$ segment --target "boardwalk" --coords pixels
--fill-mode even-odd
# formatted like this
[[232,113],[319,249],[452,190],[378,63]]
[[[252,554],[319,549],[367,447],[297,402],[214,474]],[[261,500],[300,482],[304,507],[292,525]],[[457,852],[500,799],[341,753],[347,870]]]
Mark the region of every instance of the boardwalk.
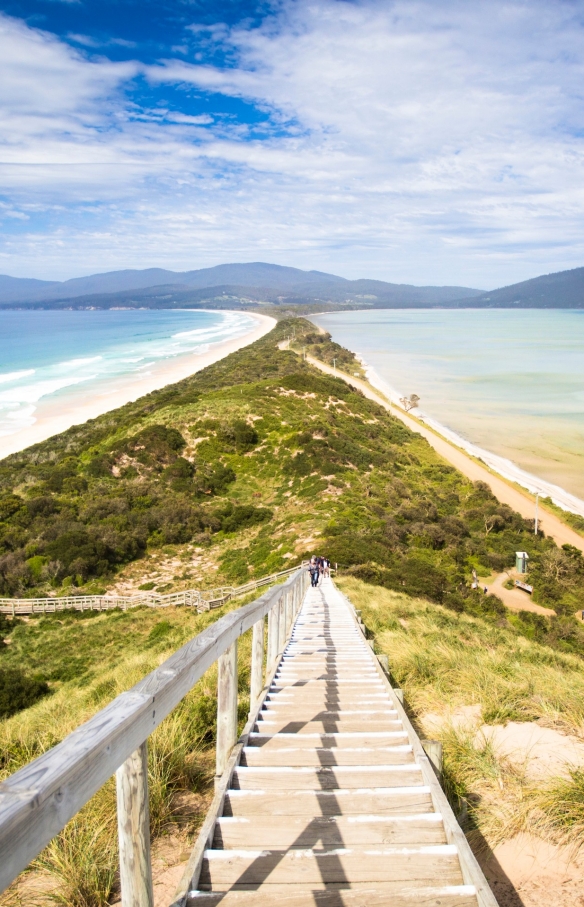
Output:
[[474,863],[460,829],[455,829],[459,846],[453,842],[453,817],[448,808],[450,833],[436,807],[436,782],[428,781],[429,765],[401,707],[392,698],[392,692],[356,622],[354,613],[329,579],[320,588],[309,590],[262,708],[232,777],[215,830],[212,849],[206,849],[196,890],[190,890],[187,905],[266,905],[341,907],[421,905],[428,907],[467,907],[495,904],[477,865],[471,866],[470,876],[478,880],[479,897],[461,866],[461,851]]

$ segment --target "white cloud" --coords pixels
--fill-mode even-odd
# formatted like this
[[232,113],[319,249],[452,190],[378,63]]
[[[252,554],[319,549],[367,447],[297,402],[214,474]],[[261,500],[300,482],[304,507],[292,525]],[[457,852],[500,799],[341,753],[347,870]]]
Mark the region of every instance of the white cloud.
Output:
[[[581,264],[584,257],[583,118],[584,32],[578,5],[567,2],[504,0],[346,3],[333,0],[301,0],[283,5],[280,13],[257,28],[193,27],[189,41],[218,42],[235,64],[225,68],[188,64],[182,44],[179,57],[151,66],[86,59],[52,37],[7,18],[0,19],[0,39],[10,52],[0,58],[0,77],[13,102],[1,109],[3,179],[13,207],[35,198],[48,206],[63,205],[48,233],[18,234],[5,249],[2,271],[34,258],[41,270],[53,260],[63,276],[107,267],[161,265],[192,268],[227,260],[263,258],[347,274],[417,282],[457,282],[489,287],[549,270]],[[181,86],[216,92],[254,104],[270,116],[262,139],[243,123],[186,112],[135,109],[124,100],[123,89],[140,72],[154,85]],[[66,267],[53,252],[64,246],[68,251]],[[68,215],[66,205],[97,205]]]

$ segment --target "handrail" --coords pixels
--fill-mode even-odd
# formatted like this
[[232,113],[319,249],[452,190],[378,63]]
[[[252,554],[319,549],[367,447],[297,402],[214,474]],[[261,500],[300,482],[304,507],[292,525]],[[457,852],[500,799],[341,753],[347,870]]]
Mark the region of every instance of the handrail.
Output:
[[200,612],[219,607],[231,599],[275,582],[280,578],[289,576],[298,570],[297,566],[248,582],[238,587],[227,586],[206,590],[184,590],[164,595],[156,592],[146,592],[133,596],[96,595],[14,599],[8,598],[0,598],[0,613],[10,614],[14,617],[21,614],[50,613],[65,610],[96,610],[101,611],[119,608],[125,611],[129,608],[142,606],[155,607],[184,606],[194,607]]
[[[155,670],[66,737],[62,742],[16,772],[0,785],[0,891],[4,890],[116,771],[122,907],[140,903],[141,907],[153,907],[150,859],[146,739],[186,695],[206,671],[218,660],[217,775],[221,777],[237,739],[237,638],[253,627],[250,704],[252,709],[261,696],[265,675],[269,676],[284,647],[308,584],[308,572],[301,567],[283,584],[267,591],[259,599],[221,618],[183,646]],[[268,644],[264,668],[264,619],[268,614]]]
[[390,681],[389,658],[375,654],[373,643],[367,639],[366,629],[360,618],[360,613],[345,594],[341,594],[355,620],[357,628],[371,647],[374,658],[374,664],[379,677],[392,696],[393,708],[397,713],[408,735],[416,760],[420,766],[425,783],[429,788],[435,810],[442,818],[447,842],[457,847],[464,884],[474,886],[479,907],[498,907],[497,902],[447,799],[435,770],[405,709],[402,696],[397,695]]

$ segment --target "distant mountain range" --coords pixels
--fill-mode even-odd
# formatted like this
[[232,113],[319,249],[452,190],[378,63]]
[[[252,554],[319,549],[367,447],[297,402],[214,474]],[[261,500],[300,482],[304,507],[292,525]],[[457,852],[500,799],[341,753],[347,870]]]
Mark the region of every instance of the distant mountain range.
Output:
[[229,299],[230,305],[238,300],[249,305],[264,302],[272,304],[312,304],[317,301],[349,305],[418,306],[438,305],[449,300],[474,296],[482,291],[464,287],[420,287],[369,280],[350,281],[334,275],[316,271],[308,271],[264,263],[229,264],[185,272],[175,272],[163,269],[129,270],[117,271],[59,282],[23,279],[0,275],[0,305],[6,306],[55,308],[66,307],[90,307],[107,308],[123,306],[170,307]]
[[319,271],[308,271],[259,262],[220,265],[212,268],[178,272],[158,268],[116,271],[76,278],[62,282],[0,276],[0,306],[7,308],[157,308],[194,307],[233,308],[266,305],[334,308],[506,307],[584,308],[584,268],[555,273],[492,291],[453,286],[417,286],[364,279],[354,281]]

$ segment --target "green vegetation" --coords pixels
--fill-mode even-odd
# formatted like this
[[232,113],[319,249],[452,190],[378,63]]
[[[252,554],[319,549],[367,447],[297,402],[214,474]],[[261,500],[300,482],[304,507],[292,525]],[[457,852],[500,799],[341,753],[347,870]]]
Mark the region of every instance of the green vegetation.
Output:
[[[33,618],[13,628],[10,644],[2,654],[2,674],[19,674],[17,666],[25,663],[48,679],[52,694],[0,724],[0,781],[50,748],[124,690],[128,689],[185,643],[228,610],[246,603],[249,597],[217,611],[198,614],[189,608],[171,608],[163,612],[143,607],[126,612],[62,612],[55,616]],[[216,667],[206,674],[183,701],[149,738],[149,774],[151,829],[155,837],[171,833],[181,836],[187,844],[198,828],[212,794],[216,708]],[[42,888],[49,893],[48,900],[26,894],[26,877],[0,898],[1,905],[60,902],[71,907],[103,907],[116,894],[118,866],[114,779],[110,780],[51,843],[31,868],[43,874]],[[243,726],[248,708],[250,639],[248,634],[240,640],[240,722]]]
[[49,692],[48,684],[44,680],[26,675],[20,668],[7,669],[0,666],[0,718],[8,717],[30,706]]
[[[584,605],[584,561],[578,551],[533,534],[532,525],[495,499],[486,485],[469,481],[439,458],[425,440],[342,380],[319,373],[292,350],[280,349],[294,330],[297,349],[306,346],[328,362],[334,345],[305,321],[281,322],[270,335],[195,375],[11,457],[0,463],[0,595],[31,597],[145,588],[163,591],[241,582],[293,565],[316,550],[342,565],[346,582],[391,605],[386,615],[365,614],[375,634],[401,646],[402,663],[391,650],[393,666],[414,702],[424,688],[453,701],[474,689],[488,721],[548,719],[575,727],[581,722],[583,630],[571,615]],[[4,777],[63,738],[72,729],[136,681],[223,612],[195,615],[188,609],[136,609],[129,612],[64,613],[17,622],[0,620],[0,670],[11,716],[0,723],[0,771]],[[212,670],[149,740],[153,832],[180,826],[189,835],[196,828],[209,793],[215,708],[215,675]],[[77,907],[106,904],[115,889],[114,783],[108,783],[35,864],[57,879],[55,898]],[[473,568],[482,576],[511,567],[516,549],[528,551],[536,600],[555,609],[557,618],[507,612],[500,600],[470,589]],[[410,596],[416,596],[417,644],[408,650],[400,620],[413,621]],[[452,789],[461,799],[472,785],[450,755]],[[241,646],[241,717],[246,713],[248,639]],[[476,749],[467,742],[450,750],[467,766]],[[487,746],[475,767],[478,778],[490,758]],[[338,362],[351,371],[356,360]],[[184,795],[191,806],[177,808]]]
[[337,583],[361,613],[378,653],[387,653],[394,685],[403,689],[407,707],[422,735],[441,740],[444,747],[444,787],[457,814],[465,804],[469,810],[464,830],[479,853],[487,843],[491,848],[520,831],[529,831],[560,842],[578,840],[584,826],[584,773],[580,770],[571,771],[567,778],[544,781],[532,778],[521,760],[512,760],[500,753],[480,727],[517,722],[529,722],[581,737],[584,724],[584,666],[582,659],[529,639],[517,632],[513,614],[507,621],[456,613],[441,606],[382,588],[374,588],[352,577],[340,577]]
[[31,596],[98,591],[126,576],[139,585],[155,579],[144,574],[147,559],[185,558],[184,570],[160,581],[165,589],[241,581],[290,565],[317,546],[364,579],[438,601],[460,610],[477,608],[468,583],[473,566],[482,574],[512,566],[515,549],[528,550],[538,601],[568,615],[584,605],[584,564],[574,551],[559,552],[552,541],[532,535],[529,523],[495,499],[486,485],[470,483],[433,453],[427,442],[342,380],[322,375],[281,345],[294,330],[297,345],[322,348],[327,359],[330,341],[305,321],[281,322],[270,335],[194,376],[4,460],[0,467],[0,595]]
[[[302,338],[302,344],[308,354],[331,366],[335,365],[336,368],[349,374],[363,376],[364,372],[354,353],[332,340],[331,336],[328,332],[316,333],[305,334]],[[296,343],[295,348],[299,347]]]
[[553,512],[579,533],[584,536],[584,517],[564,510],[553,503],[550,498],[540,498],[540,503],[542,503],[546,509],[550,510]]

